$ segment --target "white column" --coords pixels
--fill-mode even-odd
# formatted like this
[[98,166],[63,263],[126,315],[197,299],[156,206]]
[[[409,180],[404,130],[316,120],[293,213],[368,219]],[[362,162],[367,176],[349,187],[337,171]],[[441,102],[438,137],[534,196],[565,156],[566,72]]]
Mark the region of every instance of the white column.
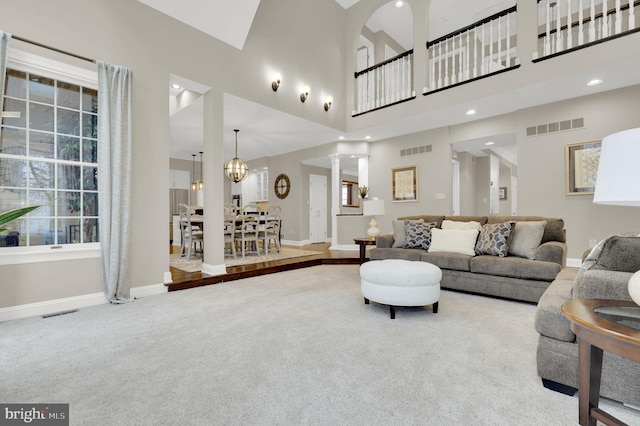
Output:
[[331,214],[332,218],[331,237],[331,245],[330,250],[338,248],[338,220],[337,216],[340,212],[341,179],[340,178],[340,154],[331,154],[330,156],[332,167],[332,173],[331,186],[332,190],[331,195]]
[[368,157],[360,157],[358,160],[358,186],[369,186],[368,181]]

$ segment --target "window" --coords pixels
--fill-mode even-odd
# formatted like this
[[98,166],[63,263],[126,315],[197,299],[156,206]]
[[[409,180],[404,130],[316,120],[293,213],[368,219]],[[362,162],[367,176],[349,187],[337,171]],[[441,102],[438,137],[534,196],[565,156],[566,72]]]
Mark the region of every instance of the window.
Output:
[[38,204],[43,206],[28,215],[9,224],[12,229],[0,237],[0,246],[39,246],[98,242],[97,109],[98,94],[95,87],[86,87],[71,76],[66,81],[63,74],[39,70],[33,71],[25,67],[13,67],[11,61],[7,70],[3,110],[6,114],[2,119],[0,130],[0,212],[23,206]]
[[268,170],[264,170],[256,173],[257,187],[256,201],[268,201],[269,197],[268,174]]

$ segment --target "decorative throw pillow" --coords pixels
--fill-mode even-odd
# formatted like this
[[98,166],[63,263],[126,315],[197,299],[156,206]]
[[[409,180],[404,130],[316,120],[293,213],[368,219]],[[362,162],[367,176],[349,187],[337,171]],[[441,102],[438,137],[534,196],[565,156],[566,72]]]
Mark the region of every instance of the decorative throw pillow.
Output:
[[443,252],[463,254],[471,256],[475,255],[474,248],[479,231],[477,229],[457,230],[445,230],[434,228],[432,231],[432,239],[429,252]]
[[525,221],[521,222],[516,222],[515,226],[512,232],[511,242],[509,244],[509,254],[530,259],[535,259],[535,253],[542,240],[547,221]]
[[481,230],[482,226],[479,222],[475,221],[470,221],[466,222],[449,220],[443,220],[441,227],[441,229],[446,230],[468,230],[470,229]]
[[394,232],[394,241],[392,247],[395,248],[403,248],[405,244],[405,222],[425,223],[423,219],[417,220],[396,220],[392,221]]
[[478,255],[493,255],[503,257],[507,255],[508,251],[509,239],[514,223],[515,222],[503,222],[505,223],[491,224],[487,224],[483,226],[477,241],[475,248],[475,253]]
[[404,248],[420,248],[426,250],[428,250],[431,243],[431,234],[432,228],[435,228],[435,223],[422,223],[410,221],[405,221],[405,236],[406,240]]

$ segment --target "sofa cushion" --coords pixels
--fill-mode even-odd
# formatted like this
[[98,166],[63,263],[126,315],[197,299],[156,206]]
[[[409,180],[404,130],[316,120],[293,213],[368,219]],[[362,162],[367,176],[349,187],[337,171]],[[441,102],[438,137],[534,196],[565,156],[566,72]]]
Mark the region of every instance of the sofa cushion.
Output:
[[426,250],[428,250],[432,240],[431,230],[435,227],[435,223],[425,223],[414,221],[404,221],[405,233],[405,243],[403,248],[420,248]]
[[430,223],[434,222],[436,223],[436,227],[440,227],[441,224],[444,217],[443,215],[414,215],[416,216],[411,216],[399,217],[396,219],[401,220],[422,220],[426,223]]
[[608,238],[604,243],[595,263],[591,269],[607,270],[625,272],[635,272],[640,270],[640,237],[634,236],[627,236],[617,235]]
[[501,257],[507,256],[509,244],[509,239],[514,223],[515,222],[502,222],[504,223],[487,224],[483,226],[477,241],[475,248],[475,253],[478,255],[493,255]]
[[463,254],[440,252],[429,252],[421,254],[421,260],[437,266],[442,269],[464,271],[469,272],[470,270],[469,262],[472,256]]
[[480,230],[483,226],[477,221],[457,221],[446,219],[442,221],[441,229],[446,230],[466,230],[471,229]]
[[550,218],[538,216],[488,216],[488,224],[499,223],[507,221],[513,221],[517,222],[524,221],[539,221],[546,220],[547,222],[543,236],[542,243],[550,241],[555,241],[566,242],[566,236],[564,228],[564,221],[560,218]]
[[401,259],[413,261],[421,261],[421,255],[426,252],[421,249],[410,249],[388,248],[372,248],[369,252],[369,256],[371,260],[394,259]]
[[591,269],[586,271],[580,271],[574,282],[572,295],[574,299],[598,299],[631,300],[628,290],[628,282],[633,273],[627,272]]
[[516,257],[498,257],[490,255],[481,255],[470,259],[470,272],[516,278],[546,281],[552,282],[561,269],[561,266],[556,263],[533,260]]
[[[405,220],[394,220],[392,222],[394,233],[394,239],[392,247],[403,248],[406,240],[405,235]],[[424,221],[422,218],[413,222],[423,223]]]
[[516,222],[512,237],[509,246],[509,255],[517,256],[531,259],[535,259],[536,250],[541,243],[547,221],[522,221],[520,222]]
[[431,230],[432,238],[431,245],[428,250],[431,252],[439,252],[456,253],[471,256],[475,255],[474,248],[478,232],[476,229],[464,230],[444,230],[435,228]]
[[566,268],[561,271],[553,282],[543,294],[538,303],[535,316],[535,328],[537,332],[544,336],[567,342],[574,342],[576,338],[570,327],[570,320],[562,313],[561,308],[562,304],[571,299],[572,285],[577,272],[577,268]]

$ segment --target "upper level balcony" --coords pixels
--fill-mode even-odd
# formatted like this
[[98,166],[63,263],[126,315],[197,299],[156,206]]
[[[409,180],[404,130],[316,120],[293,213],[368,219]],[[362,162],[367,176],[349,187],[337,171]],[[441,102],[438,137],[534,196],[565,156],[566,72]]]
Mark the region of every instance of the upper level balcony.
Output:
[[[418,112],[435,108],[429,101],[432,96],[457,87],[488,79],[492,85],[479,83],[483,89],[474,96],[485,96],[540,85],[546,81],[612,65],[610,50],[616,49],[616,61],[640,59],[640,55],[627,48],[620,49],[620,44],[613,45],[608,42],[638,33],[635,17],[640,8],[640,1],[627,0],[519,0],[511,6],[423,44],[418,39],[413,49],[394,55],[354,73],[352,118],[383,109],[395,117],[393,109],[400,109],[399,104],[410,104],[414,107],[403,106],[402,111]],[[463,98],[457,93],[454,99],[438,97],[439,101],[445,99],[444,107]],[[413,27],[420,25],[420,20],[413,16]],[[566,55],[574,60],[554,59]],[[427,19],[426,26],[430,25],[434,19]],[[413,34],[421,34],[414,27]]]

